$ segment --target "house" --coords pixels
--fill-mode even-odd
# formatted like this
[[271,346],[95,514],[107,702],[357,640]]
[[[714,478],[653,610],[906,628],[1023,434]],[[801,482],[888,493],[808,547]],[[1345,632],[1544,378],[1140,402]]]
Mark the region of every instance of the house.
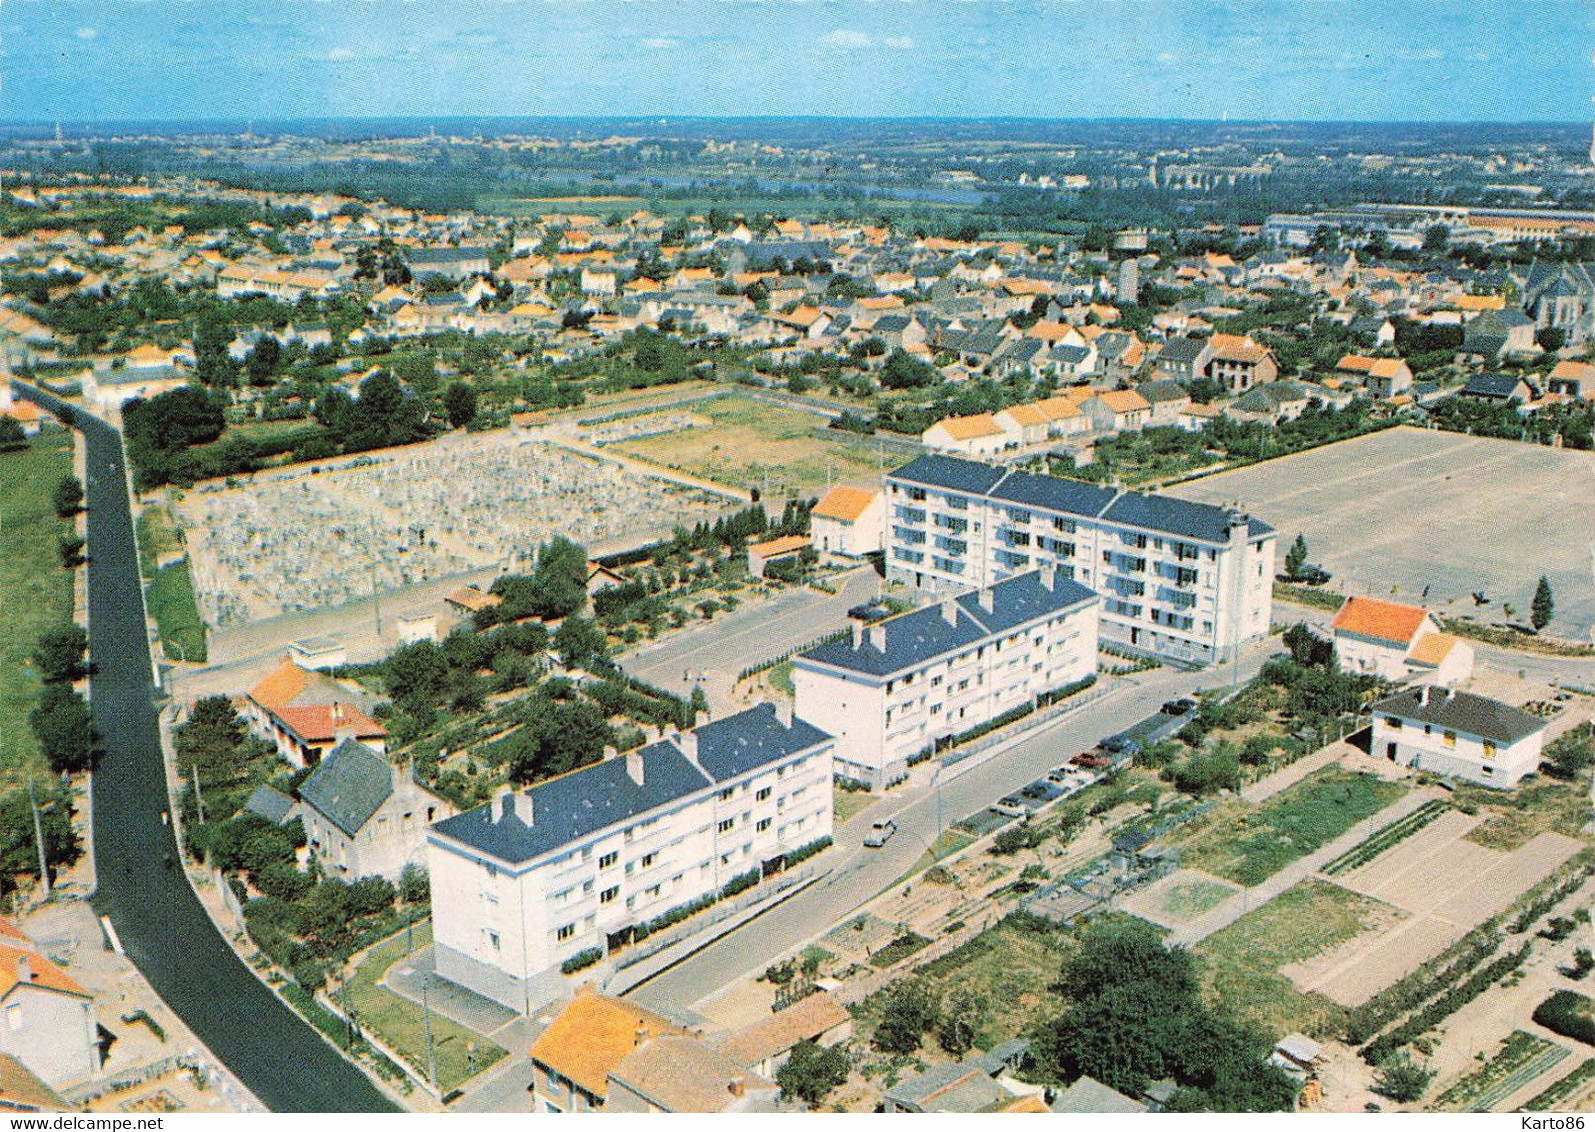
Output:
[[1135,390],[1150,405],[1150,415],[1145,423],[1145,427],[1178,427],[1181,415],[1192,405],[1191,397],[1180,384],[1172,380],[1155,380],[1139,384]]
[[1210,404],[1194,402],[1180,411],[1177,426],[1186,431],[1193,432],[1202,431],[1214,420],[1224,415],[1222,409]]
[[40,951],[31,939],[9,920],[0,919],[0,1042],[0,1054],[13,1056],[31,1073],[53,1088],[84,1081],[100,1070],[100,1047],[93,995]]
[[174,369],[144,369],[114,368],[104,371],[85,371],[81,383],[81,391],[86,404],[100,411],[115,411],[134,399],[149,400],[163,393],[185,387],[188,383],[187,376]]
[[1546,722],[1524,711],[1488,697],[1435,685],[1422,684],[1372,704],[1373,728],[1371,753],[1418,770],[1460,778],[1494,788],[1508,789],[1539,768]]
[[853,1034],[852,1014],[829,991],[821,991],[810,995],[763,1020],[730,1035],[720,1045],[720,1052],[733,1063],[770,1079],[775,1077],[795,1047],[806,1040],[827,1048],[846,1042]]
[[765,703],[524,789],[503,793],[495,802],[438,822],[427,832],[437,974],[523,1013],[570,993],[562,965],[576,958],[592,959],[628,945],[636,930],[672,910],[721,893],[735,880],[739,889],[781,870],[790,854],[813,847],[832,832],[833,739],[818,729]]
[[1498,311],[1487,311],[1474,318],[1467,325],[1459,354],[1465,360],[1475,360],[1487,365],[1496,365],[1511,357],[1537,354],[1541,351],[1535,340],[1535,322],[1514,308]]
[[922,444],[932,451],[954,453],[967,456],[991,456],[1003,450],[1010,442],[1010,434],[1006,432],[991,412],[962,417],[945,417],[923,432],[921,438]]
[[252,791],[244,807],[244,811],[279,828],[301,818],[301,807],[294,799],[268,785],[259,785]]
[[1360,377],[1369,394],[1378,398],[1388,398],[1407,392],[1413,384],[1413,376],[1406,362],[1398,358],[1379,358],[1356,355],[1345,355],[1337,364],[1336,371]]
[[445,598],[445,606],[466,618],[473,618],[477,613],[497,607],[503,601],[499,594],[484,591],[473,585],[465,585],[452,590]]
[[1151,422],[1153,412],[1151,403],[1136,390],[1114,390],[1102,393],[1081,403],[1080,409],[1096,431],[1138,431]]
[[1471,645],[1445,632],[1435,616],[1422,608],[1355,595],[1348,598],[1329,624],[1340,668],[1345,671],[1398,681],[1419,677],[1454,686],[1471,678],[1474,657]]
[[1536,398],[1534,390],[1523,378],[1508,374],[1474,374],[1460,392],[1459,396],[1487,402],[1524,404]]
[[1014,1111],[1046,1111],[1044,1103],[1036,1106],[1045,1090],[1038,1086],[1027,1086],[1007,1074],[1027,1053],[1030,1044],[1024,1040],[1015,1040],[994,1048],[990,1053],[973,1055],[960,1062],[936,1064],[888,1089],[883,1104],[884,1111],[890,1113],[991,1113]]
[[926,455],[886,475],[888,579],[934,593],[959,592],[1048,566],[1102,594],[1100,636],[1116,647],[1201,666],[1217,663],[1245,642],[1268,632],[1276,530],[1242,511],[1020,471],[939,455]]
[[1562,330],[1568,344],[1577,345],[1595,336],[1595,272],[1588,263],[1543,263],[1535,261],[1525,269],[1513,269],[1513,280],[1521,293],[1521,310],[1531,318],[1534,328],[1554,328]]
[[884,540],[885,501],[882,491],[839,485],[826,493],[810,511],[811,542],[820,553],[855,558],[882,551]]
[[454,247],[409,248],[404,255],[415,279],[422,280],[429,276],[438,275],[461,279],[474,275],[485,274],[491,270],[488,247],[463,245]]
[[360,702],[370,698],[319,672],[302,668],[289,656],[250,692],[244,703],[244,715],[256,733],[274,743],[285,759],[301,768],[315,764],[336,742],[347,736],[380,750],[386,749],[386,729],[367,715]]
[[762,579],[769,564],[779,561],[797,558],[812,547],[810,536],[800,535],[789,535],[750,544],[747,550],[747,567],[752,578]]
[[600,1111],[609,1096],[609,1075],[637,1048],[655,1035],[686,1035],[684,1031],[661,1016],[622,999],[603,996],[585,988],[567,1004],[531,1046],[533,1111],[539,1113],[570,1113]]
[[[780,1089],[773,1080],[741,1067],[698,1038],[679,1034],[651,1036],[632,1050],[609,1072],[606,1113],[774,1113],[782,1110]],[[786,1111],[799,1111],[797,1107],[789,1106]]]
[[1147,1106],[1141,1102],[1126,1096],[1088,1076],[1082,1076],[1057,1095],[1050,1107],[1050,1112],[1064,1114],[1138,1114],[1147,1112]]
[[616,588],[625,584],[625,578],[616,572],[596,561],[587,561],[587,569],[586,590],[589,598],[606,589]]
[[1224,415],[1241,422],[1256,421],[1272,425],[1299,417],[1310,402],[1311,396],[1306,386],[1294,381],[1277,381],[1252,388],[1226,405],[1223,410]]
[[1186,384],[1205,375],[1205,366],[1210,359],[1209,340],[1184,337],[1176,337],[1169,340],[1158,354],[1154,363],[1155,372],[1160,377]]
[[324,637],[297,639],[288,645],[288,654],[291,660],[302,668],[321,671],[327,671],[347,664],[348,656],[346,645],[334,638]]
[[300,787],[301,815],[309,848],[325,874],[350,880],[374,874],[396,882],[408,864],[423,864],[426,827],[457,812],[452,804],[422,788],[410,771],[393,765],[378,751],[353,739],[345,739],[324,756]]
[[835,736],[836,775],[878,790],[903,779],[913,758],[948,737],[968,731],[1036,698],[1096,673],[1098,595],[1051,570],[1031,572],[866,626],[854,622],[851,638],[825,643],[792,659],[796,716]]
[[64,1112],[70,1110],[67,1102],[12,1054],[0,1054],[0,1113]]
[[1588,400],[1595,400],[1595,364],[1565,360],[1559,362],[1550,372],[1546,379],[1547,392]]
[[1273,381],[1278,377],[1278,367],[1270,349],[1249,337],[1215,333],[1207,343],[1207,357],[1202,375],[1216,382],[1226,391],[1233,394],[1242,393],[1256,385]]

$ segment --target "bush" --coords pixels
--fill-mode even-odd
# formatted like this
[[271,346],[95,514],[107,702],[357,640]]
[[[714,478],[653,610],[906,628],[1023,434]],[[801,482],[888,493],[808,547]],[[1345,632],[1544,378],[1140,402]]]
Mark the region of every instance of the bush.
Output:
[[1536,1008],[1532,1016],[1535,1022],[1559,1034],[1590,1044],[1595,1044],[1595,1004],[1590,997],[1565,989],[1556,991]]
[[790,852],[785,855],[785,866],[789,868],[817,854],[833,844],[833,839],[828,835],[805,844]]
[[602,950],[598,948],[588,948],[574,954],[561,963],[561,971],[566,974],[570,974],[591,966],[598,962],[603,956]]
[[1434,1076],[1434,1071],[1412,1061],[1409,1055],[1402,1053],[1391,1058],[1381,1065],[1375,1075],[1374,1091],[1402,1103],[1409,1103],[1419,1099]]

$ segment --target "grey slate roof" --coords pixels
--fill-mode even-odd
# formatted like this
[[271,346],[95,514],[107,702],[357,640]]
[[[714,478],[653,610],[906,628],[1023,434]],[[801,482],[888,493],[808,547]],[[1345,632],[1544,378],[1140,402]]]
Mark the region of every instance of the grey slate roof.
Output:
[[937,455],[926,455],[917,458],[891,474],[892,478],[947,489],[977,494],[985,494],[1004,478],[1004,470],[975,462]]
[[1190,395],[1179,383],[1171,380],[1155,380],[1136,385],[1135,390],[1149,402],[1154,404],[1166,402],[1188,401]]
[[346,739],[325,756],[301,786],[299,792],[303,802],[321,814],[346,835],[354,837],[393,792],[392,767],[386,760],[364,744],[352,739]]
[[[981,607],[977,591],[956,597],[955,623],[948,620],[939,603],[878,622],[865,631],[857,648],[850,637],[828,643],[799,654],[806,660],[884,678],[965,648],[1043,616],[1096,600],[1096,595],[1083,585],[1057,575],[1050,590],[1041,582],[1038,570],[996,583],[992,588],[992,612]],[[877,647],[875,639],[884,634],[884,647]]]
[[252,792],[244,807],[246,811],[276,825],[284,825],[298,815],[298,805],[293,799],[269,786],[260,785]]
[[778,737],[774,728],[785,729],[767,704],[697,729],[701,765],[695,764],[669,739],[642,748],[642,784],[630,777],[627,757],[611,758],[528,788],[534,809],[529,826],[499,800],[434,824],[433,830],[508,864],[520,864],[656,808],[684,798],[736,774],[778,760],[829,738],[826,734],[796,719],[789,733]]
[[[1227,541],[1231,511],[1222,507],[1164,496],[1125,491],[1103,513],[1102,518],[1108,521],[1209,542]],[[1273,529],[1261,523],[1265,533]]]
[[1082,1076],[1053,1100],[1051,1108],[1054,1113],[1142,1113],[1146,1111],[1145,1105],[1116,1091],[1088,1076]]
[[1372,707],[1373,711],[1493,740],[1499,743],[1510,744],[1544,729],[1545,721],[1500,701],[1463,691],[1446,692],[1444,688],[1428,688],[1425,702],[1425,687],[1417,687],[1377,702]]
[[1514,399],[1521,394],[1517,393],[1522,379],[1515,376],[1502,374],[1477,374],[1470,378],[1461,393],[1466,396],[1494,399]]

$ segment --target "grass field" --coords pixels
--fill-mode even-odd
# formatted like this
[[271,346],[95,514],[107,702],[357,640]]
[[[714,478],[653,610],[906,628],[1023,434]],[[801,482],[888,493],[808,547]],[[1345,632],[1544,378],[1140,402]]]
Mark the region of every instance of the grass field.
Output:
[[[360,1025],[398,1053],[425,1079],[429,1069],[422,1007],[377,985],[387,970],[405,956],[406,935],[402,932],[370,951],[348,984],[348,993]],[[439,1086],[446,1093],[505,1056],[507,1050],[434,1012],[431,1023]],[[414,929],[414,945],[418,949],[431,944],[431,925],[429,921]]]
[[1325,882],[1309,879],[1198,944],[1195,952],[1204,960],[1203,977],[1209,995],[1275,1037],[1296,1029],[1322,1036],[1338,1028],[1345,1010],[1318,994],[1303,994],[1277,969],[1282,965],[1307,961],[1358,935],[1374,914],[1386,908],[1377,901]]
[[[818,495],[830,483],[877,483],[882,463],[869,441],[838,433],[822,436],[814,435],[828,423],[823,416],[769,404],[735,394],[692,406],[692,413],[712,419],[714,425],[620,443],[612,446],[625,454],[735,487],[760,489],[777,498],[785,491]],[[888,455],[888,462],[901,462]]]
[[1286,865],[1328,843],[1361,820],[1391,804],[1404,794],[1406,787],[1363,774],[1354,774],[1332,767],[1321,770],[1259,806],[1217,810],[1200,821],[1202,826],[1180,845],[1183,864],[1249,886],[1256,885]]
[[138,515],[136,529],[139,552],[141,575],[147,581],[154,577],[161,556],[182,549],[182,543],[173,517],[169,508],[162,503],[144,509]]
[[1169,916],[1177,920],[1193,919],[1209,911],[1235,893],[1234,889],[1214,881],[1197,879],[1171,886],[1166,892],[1162,904]]
[[162,642],[169,659],[203,663],[207,658],[205,630],[197,608],[190,573],[189,559],[185,559],[156,571],[146,590],[146,601],[149,613],[157,621]]
[[62,477],[72,473],[72,442],[69,434],[51,429],[24,449],[0,454],[0,609],[4,609],[5,631],[0,637],[0,786],[9,786],[46,770],[27,720],[40,691],[30,657],[40,633],[71,619],[73,575],[61,567],[57,540],[70,534],[73,526],[55,515],[51,496]]

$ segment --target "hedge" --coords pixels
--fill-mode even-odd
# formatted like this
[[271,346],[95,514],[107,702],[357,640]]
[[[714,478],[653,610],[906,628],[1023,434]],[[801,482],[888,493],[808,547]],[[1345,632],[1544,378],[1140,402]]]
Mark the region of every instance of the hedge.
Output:
[[1590,1044],[1595,1045],[1595,1002],[1588,996],[1567,989],[1558,989],[1535,1009],[1532,1017],[1535,1022],[1561,1035]]
[[599,961],[603,957],[602,949],[594,947],[585,949],[572,955],[561,963],[561,971],[566,974],[570,974],[591,966]]

